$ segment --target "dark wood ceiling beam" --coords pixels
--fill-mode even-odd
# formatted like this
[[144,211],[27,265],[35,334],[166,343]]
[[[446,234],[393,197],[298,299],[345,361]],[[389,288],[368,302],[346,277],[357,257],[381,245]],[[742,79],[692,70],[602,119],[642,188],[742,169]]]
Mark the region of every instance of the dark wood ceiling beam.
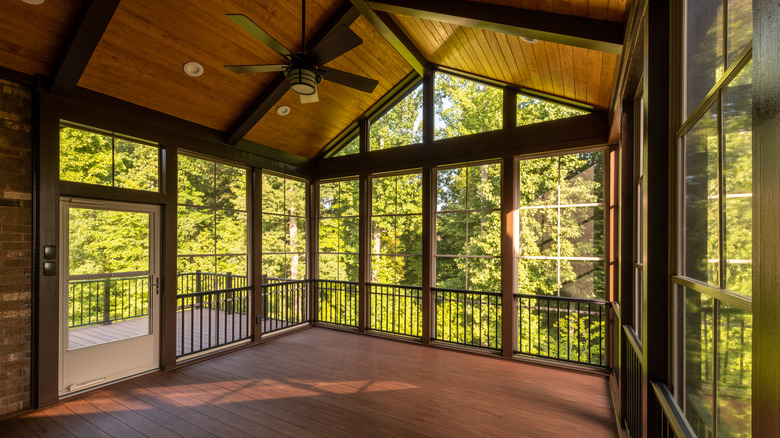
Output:
[[418,0],[370,0],[365,3],[373,10],[444,22],[467,27],[526,37],[583,48],[618,54],[622,52],[623,36],[623,23],[546,12],[484,3],[476,3],[464,0],[427,0],[423,2]]
[[425,58],[408,37],[388,14],[381,11],[377,12],[364,0],[349,0],[369,22],[407,62],[420,76],[424,75],[425,71],[428,67],[428,62]]
[[121,0],[87,0],[82,4],[71,31],[59,55],[51,74],[52,80],[50,91],[59,95],[68,96],[74,91],[92,55],[110,22]]
[[[237,119],[226,133],[225,142],[230,145],[236,145],[283,96],[289,89],[289,83],[283,73],[278,73],[271,82],[257,97]],[[334,30],[344,25],[348,27],[356,20],[360,13],[350,2],[345,0],[341,5],[306,43],[307,48],[314,47]]]

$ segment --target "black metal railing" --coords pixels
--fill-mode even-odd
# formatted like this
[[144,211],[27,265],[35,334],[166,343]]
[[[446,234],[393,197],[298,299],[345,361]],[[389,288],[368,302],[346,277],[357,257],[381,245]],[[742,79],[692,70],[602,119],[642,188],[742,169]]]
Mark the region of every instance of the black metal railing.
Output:
[[515,294],[515,304],[517,308],[518,328],[518,340],[516,353],[571,362],[600,366],[607,366],[606,344],[607,301],[535,295]]
[[148,305],[151,282],[148,275],[142,276],[102,278],[95,278],[69,281],[68,286],[69,296],[68,307],[70,328],[80,327],[99,324],[110,324],[117,321],[148,316]]
[[179,294],[183,294],[208,291],[213,291],[236,288],[240,288],[248,286],[248,277],[243,275],[235,275],[230,272],[222,273],[210,273],[197,270],[194,272],[177,274],[177,288]]
[[658,414],[656,420],[656,427],[660,437],[694,438],[697,436],[688,422],[682,410],[676,402],[673,395],[669,389],[665,384],[658,382],[650,382],[650,383],[655,394],[656,410]]
[[177,357],[183,356],[211,349],[249,338],[250,334],[250,298],[253,287],[249,286],[213,291],[186,293],[177,295]]
[[368,329],[376,331],[420,338],[422,334],[422,287],[367,283],[369,299],[368,318]]
[[623,348],[627,348],[627,361],[625,370],[626,374],[626,387],[625,396],[627,399],[625,404],[626,408],[626,412],[624,412],[624,425],[632,438],[637,438],[642,437],[643,433],[642,428],[642,421],[643,414],[642,405],[643,391],[642,387],[643,355],[641,344],[630,325],[623,325],[626,343]]
[[308,280],[293,280],[271,279],[271,283],[265,282],[262,287],[262,333],[268,333],[309,322],[309,295]]
[[496,350],[500,350],[502,345],[502,297],[500,293],[471,291],[437,288],[431,288],[432,298],[434,302],[434,328],[433,339],[439,341]]
[[313,282],[317,298],[316,317],[316,321],[329,324],[356,327],[358,326],[358,282],[353,282],[315,279]]

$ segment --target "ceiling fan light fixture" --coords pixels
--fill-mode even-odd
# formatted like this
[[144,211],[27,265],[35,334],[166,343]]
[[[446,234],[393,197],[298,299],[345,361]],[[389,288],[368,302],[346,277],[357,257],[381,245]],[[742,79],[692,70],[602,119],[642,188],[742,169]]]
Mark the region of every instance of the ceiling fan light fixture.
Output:
[[520,36],[520,39],[525,42],[531,44],[535,44],[539,42],[539,40],[537,39],[525,36]]
[[315,71],[311,69],[302,67],[291,67],[284,73],[290,82],[290,88],[299,95],[311,95],[315,94],[317,90],[316,86],[323,78]]
[[45,0],[22,0],[22,2],[33,5],[39,5],[43,4]]

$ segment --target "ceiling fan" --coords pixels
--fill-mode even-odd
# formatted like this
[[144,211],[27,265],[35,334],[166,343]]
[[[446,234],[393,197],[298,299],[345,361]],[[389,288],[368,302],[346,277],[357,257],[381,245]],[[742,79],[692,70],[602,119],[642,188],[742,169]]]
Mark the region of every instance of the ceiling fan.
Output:
[[322,66],[362,44],[362,40],[351,30],[345,25],[340,26],[327,35],[314,47],[308,51],[306,47],[305,20],[305,0],[302,0],[302,38],[303,44],[302,51],[298,53],[293,53],[243,14],[227,14],[227,17],[251,35],[288,60],[288,64],[262,65],[229,65],[224,68],[236,73],[277,72],[283,72],[289,81],[291,89],[300,95],[301,103],[318,102],[317,86],[323,79],[372,94],[379,81],[332,68],[323,68]]

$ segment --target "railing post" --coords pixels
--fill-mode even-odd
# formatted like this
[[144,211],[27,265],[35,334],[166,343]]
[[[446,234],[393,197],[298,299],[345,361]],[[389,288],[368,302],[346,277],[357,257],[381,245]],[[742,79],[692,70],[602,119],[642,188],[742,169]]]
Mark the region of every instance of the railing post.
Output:
[[103,286],[103,319],[102,324],[107,325],[111,324],[110,313],[110,279],[105,279]]
[[[234,314],[234,292],[226,292],[226,310],[225,308],[227,314]],[[231,272],[226,272],[226,289],[233,289],[233,278]]]
[[251,315],[254,326],[254,341],[259,341],[261,338],[264,330],[265,320],[263,313],[267,307],[265,290],[265,286],[268,282],[266,274],[261,276],[261,284],[255,286],[252,290],[253,295],[252,300],[252,310]]
[[[199,268],[195,273],[196,278],[195,287],[195,292],[201,292],[202,290],[202,282],[201,271]],[[202,304],[202,296],[198,296],[196,300],[196,305],[199,309],[200,308]]]

